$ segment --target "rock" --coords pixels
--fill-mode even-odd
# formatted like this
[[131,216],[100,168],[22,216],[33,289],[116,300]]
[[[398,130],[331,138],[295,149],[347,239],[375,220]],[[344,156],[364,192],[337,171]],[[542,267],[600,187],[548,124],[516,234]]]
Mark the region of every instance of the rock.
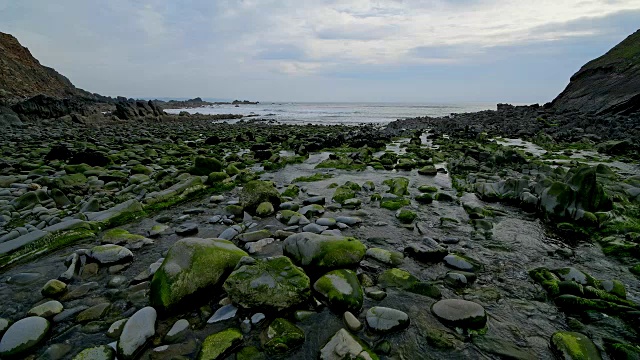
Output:
[[275,211],[273,204],[269,202],[263,202],[258,205],[258,206],[256,210],[256,215],[262,217],[264,217],[272,215]]
[[471,261],[471,260],[459,255],[453,254],[449,254],[444,257],[443,260],[448,267],[458,270],[472,272],[477,270],[478,266]]
[[199,156],[194,159],[194,166],[188,171],[193,175],[202,176],[206,176],[213,172],[220,172],[223,168],[223,163],[219,160],[215,158],[210,158]]
[[400,310],[384,307],[371,307],[366,314],[366,321],[367,325],[372,331],[380,333],[387,333],[401,330],[409,326],[410,321],[408,315]]
[[332,200],[335,202],[342,204],[347,200],[350,199],[357,197],[355,193],[348,185],[344,184],[346,185],[342,185],[335,189],[334,195],[332,196]]
[[44,303],[33,308],[27,312],[27,316],[34,316],[46,318],[50,318],[62,312],[64,309],[63,305],[59,301],[53,300]]
[[63,282],[56,279],[52,279],[47,282],[43,287],[41,291],[42,296],[45,297],[56,298],[63,295],[67,290],[67,284],[63,283]]
[[242,333],[237,329],[231,328],[208,336],[203,342],[201,350],[198,356],[198,360],[217,360],[225,358],[226,355],[235,348],[242,343],[243,337]]
[[239,241],[246,242],[253,242],[261,240],[267,238],[271,237],[271,234],[269,230],[264,229],[262,230],[245,233],[238,235],[237,238]]
[[346,311],[352,311],[358,314],[363,304],[363,291],[356,275],[353,271],[340,269],[332,271],[319,278],[314,284],[314,289],[318,294],[320,299],[328,305],[330,309],[339,313]]
[[405,247],[404,251],[406,255],[415,259],[421,262],[428,263],[433,263],[441,261],[444,257],[448,255],[448,250],[437,243],[431,239],[425,238],[422,243],[416,244],[411,244]]
[[437,174],[437,170],[436,170],[435,166],[431,165],[427,165],[418,170],[418,172],[420,175],[424,175],[433,176]]
[[434,315],[442,322],[446,325],[463,328],[480,329],[485,326],[487,319],[487,314],[482,306],[474,302],[458,299],[445,299],[439,301],[432,305],[431,310]]
[[279,206],[281,202],[281,196],[272,182],[254,180],[248,182],[244,185],[240,194],[240,201],[242,206],[249,212],[254,212],[261,203],[268,202],[272,204],[274,208]]
[[284,241],[283,248],[284,254],[289,257],[298,264],[320,269],[325,269],[347,267],[356,265],[361,261],[365,254],[365,247],[361,242],[354,238],[348,238],[320,235],[304,232],[290,236]]
[[77,354],[72,360],[111,360],[115,359],[116,353],[112,347],[105,345],[95,347],[86,349]]
[[302,230],[305,232],[316,233],[314,234],[319,234],[328,229],[326,226],[322,226],[314,223],[312,223],[304,226]]
[[8,320],[4,318],[0,318],[0,336],[9,328],[9,324],[10,324],[9,320]]
[[122,319],[116,321],[112,323],[107,331],[107,335],[109,338],[113,338],[115,339],[119,338],[126,323],[128,319]]
[[378,358],[367,346],[358,339],[353,337],[346,329],[340,329],[327,343],[320,351],[320,360],[337,360],[352,359],[373,360]]
[[108,265],[120,263],[129,262],[133,260],[133,254],[130,250],[118,245],[109,244],[96,246],[89,251],[88,256],[96,261],[102,265]]
[[260,252],[268,245],[276,241],[275,240],[274,238],[264,238],[266,239],[262,239],[255,242],[246,243],[245,248],[249,254],[254,254]]
[[178,342],[182,341],[185,337],[190,325],[187,319],[181,319],[176,321],[164,338],[164,342],[169,344]]
[[598,350],[595,345],[586,335],[576,332],[558,331],[553,334],[551,338],[551,349],[560,359],[583,360],[598,360],[602,358]]
[[388,192],[393,194],[397,196],[403,196],[408,194],[408,190],[409,180],[403,177],[399,177],[395,178],[386,180],[382,183],[390,187]]
[[138,213],[143,211],[142,204],[136,200],[129,200],[104,211],[90,213],[86,213],[87,219],[90,221],[95,221],[99,222],[106,223],[118,217],[129,215],[134,213]]
[[366,256],[386,264],[396,266],[402,264],[404,256],[401,252],[391,251],[379,248],[369,248],[366,252]]
[[184,223],[174,228],[175,233],[181,236],[186,236],[193,235],[198,233],[198,225],[194,223]]
[[332,218],[320,218],[316,220],[316,224],[321,225],[319,226],[324,226],[328,228],[336,226],[336,220]]
[[214,323],[234,318],[236,315],[238,309],[233,305],[231,304],[227,304],[218,309],[213,315],[207,322],[208,323]]
[[359,218],[355,217],[339,216],[335,218],[336,222],[351,226],[359,224],[363,222],[363,220]]
[[378,276],[378,283],[385,288],[397,288],[409,291],[410,292],[438,299],[441,298],[441,291],[435,286],[426,282],[422,282],[417,278],[405,270],[395,268],[393,269],[385,270]]
[[262,346],[268,354],[284,354],[299,346],[304,342],[305,338],[304,331],[283,318],[276,318],[262,333],[260,337]]
[[472,343],[482,350],[488,353],[497,355],[501,358],[517,360],[535,360],[536,358],[531,352],[501,338],[493,337],[484,335],[486,336],[472,336]]
[[104,302],[93,306],[83,311],[76,316],[76,321],[81,323],[84,322],[94,321],[102,318],[106,312],[107,312],[111,305],[109,302]]
[[245,308],[269,309],[279,311],[302,304],[308,301],[310,296],[310,280],[302,270],[294,265],[288,257],[280,256],[257,261],[253,264],[243,265],[230,274],[223,286],[228,295],[234,303]]
[[49,321],[41,317],[34,316],[22,319],[11,325],[5,333],[0,341],[0,355],[6,357],[18,355],[26,352],[42,341],[48,333],[50,326]]
[[407,209],[400,209],[396,212],[395,216],[401,223],[406,224],[411,224],[417,217],[417,216],[414,212]]
[[356,332],[362,329],[363,325],[362,324],[351,312],[347,311],[343,314],[343,321],[349,330],[353,332]]
[[121,245],[125,244],[134,246],[138,243],[152,243],[152,240],[148,239],[141,235],[132,234],[127,231],[123,229],[112,229],[105,232],[102,238],[101,242],[104,244],[112,244]]
[[155,325],[157,317],[157,314],[155,309],[151,307],[146,307],[139,310],[130,317],[125,324],[117,345],[117,351],[119,359],[129,360],[130,359],[134,359],[147,343],[155,334]]
[[204,290],[209,289],[220,283],[225,277],[247,253],[237,247],[227,240],[212,239],[187,238],[178,241],[170,248],[164,261],[161,266],[156,272],[151,282],[150,298],[152,306],[164,311],[172,309],[185,298]]
[[257,348],[253,346],[248,346],[241,349],[241,350],[236,353],[236,359],[234,360],[266,360],[266,357],[264,353],[260,352],[261,351]]

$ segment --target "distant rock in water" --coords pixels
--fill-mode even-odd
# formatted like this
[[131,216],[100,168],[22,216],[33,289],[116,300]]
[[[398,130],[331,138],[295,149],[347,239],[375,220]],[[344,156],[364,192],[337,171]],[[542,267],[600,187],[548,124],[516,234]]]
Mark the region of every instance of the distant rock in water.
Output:
[[640,111],[640,30],[638,30],[604,55],[584,65],[577,73],[572,76],[568,86],[551,104],[552,109],[560,111],[567,110],[578,110],[582,112],[591,112],[601,114],[622,114],[626,115]]

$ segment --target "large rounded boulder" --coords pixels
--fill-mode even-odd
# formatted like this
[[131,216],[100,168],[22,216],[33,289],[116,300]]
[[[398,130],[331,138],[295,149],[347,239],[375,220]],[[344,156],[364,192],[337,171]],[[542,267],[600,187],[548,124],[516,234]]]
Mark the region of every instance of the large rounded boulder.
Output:
[[352,267],[358,264],[365,257],[366,247],[361,242],[354,238],[350,238],[320,235],[307,232],[303,232],[289,236],[285,239],[283,247],[284,254],[289,257],[296,263],[304,267],[308,267],[318,269],[333,269],[347,267]]
[[298,267],[293,264],[290,259],[284,256],[280,256],[257,261],[243,265],[229,275],[223,286],[233,303],[248,309],[255,309],[280,311],[307,302],[310,297],[310,281],[306,274]]
[[185,238],[177,242],[172,246],[159,269],[155,273],[151,282],[151,290],[150,297],[152,306],[159,310],[164,311],[170,310],[183,301],[185,298],[220,284],[235,267],[243,256],[248,254],[229,241],[220,239]]
[[275,187],[273,183],[268,181],[254,180],[246,183],[240,193],[240,201],[242,206],[248,211],[254,213],[261,203],[268,202],[272,204],[274,208],[278,208],[281,202],[281,195]]
[[321,300],[327,304],[333,310],[339,312],[350,311],[355,313],[359,313],[362,307],[364,298],[362,288],[354,271],[341,269],[332,271],[319,278],[314,284],[314,289],[318,294]]

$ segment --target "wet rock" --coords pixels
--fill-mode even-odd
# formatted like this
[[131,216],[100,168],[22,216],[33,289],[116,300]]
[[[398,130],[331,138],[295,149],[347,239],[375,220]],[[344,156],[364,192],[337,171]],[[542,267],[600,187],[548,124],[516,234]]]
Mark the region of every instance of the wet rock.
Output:
[[102,318],[106,314],[109,309],[111,305],[109,302],[104,302],[93,306],[85,310],[78,314],[76,321],[81,323],[84,322],[94,321]]
[[402,177],[395,178],[386,180],[382,183],[390,187],[388,192],[398,196],[408,195],[408,191],[409,179]]
[[[302,216],[307,217],[317,216],[322,214],[326,211],[325,210],[323,206],[316,204],[311,204],[313,205],[309,205],[302,207],[299,211],[299,212]],[[304,223],[306,224],[301,223],[299,224],[304,225],[310,223],[308,222]]]
[[442,259],[448,267],[458,270],[472,272],[477,270],[478,266],[471,260],[462,256],[454,254],[449,254]]
[[525,349],[512,343],[500,338],[488,336],[472,336],[472,343],[485,352],[496,355],[502,358],[517,360],[533,360],[537,358]]
[[314,284],[314,289],[318,294],[320,299],[324,302],[333,310],[337,312],[350,311],[358,313],[363,305],[363,292],[357,277],[352,270],[333,270],[319,278]]
[[272,215],[275,211],[273,204],[269,202],[261,202],[256,209],[256,215],[262,217],[266,217]]
[[240,227],[236,226],[232,226],[224,230],[219,236],[220,239],[227,240],[232,240],[240,233],[242,229]]
[[585,335],[580,333],[574,332],[559,331],[553,334],[551,338],[551,349],[559,358],[575,360],[585,359],[594,360],[602,359],[601,355],[593,342]]
[[111,360],[115,359],[116,351],[115,353],[114,349],[106,345],[102,345],[95,347],[86,349],[77,354],[73,359],[76,360]]
[[347,267],[356,265],[361,261],[365,254],[365,246],[359,241],[353,238],[346,238],[320,235],[304,232],[290,236],[284,241],[283,248],[284,254],[300,265],[318,268],[334,268]]
[[233,303],[245,308],[270,309],[280,311],[307,302],[310,296],[310,280],[302,270],[294,265],[288,257],[280,256],[257,261],[253,264],[242,265],[230,274],[223,286]]
[[379,248],[369,248],[366,252],[366,256],[386,264],[396,266],[402,264],[404,256],[401,252],[391,251]]
[[102,265],[108,265],[132,261],[133,259],[133,254],[130,250],[118,245],[109,244],[105,245],[101,245],[93,247],[87,255]]
[[445,275],[444,282],[448,285],[455,288],[462,288],[467,286],[473,283],[477,276],[473,273],[458,271],[450,271]]
[[626,299],[626,290],[623,283],[617,280],[605,280],[600,283],[604,291],[605,291],[616,296],[617,296],[622,299]]
[[62,343],[63,344],[54,344],[48,347],[38,359],[39,360],[55,360],[62,359],[69,353],[74,349],[71,345]]
[[313,204],[315,204],[324,205],[326,201],[324,196],[315,196],[305,199],[303,202],[304,205]]
[[236,237],[239,241],[246,242],[252,242],[260,240],[271,237],[271,234],[269,230],[263,229],[265,230],[262,230],[251,232],[241,234]]
[[363,326],[361,322],[351,313],[351,312],[347,311],[343,314],[343,321],[347,327],[350,331],[355,332],[361,330]]
[[215,312],[211,318],[206,322],[209,323],[215,323],[223,321],[234,318],[236,315],[238,309],[233,305],[232,304],[228,304],[223,306]]
[[42,296],[45,297],[56,298],[63,295],[67,290],[67,284],[63,283],[63,282],[56,279],[52,279],[47,282],[43,287],[41,291]]
[[240,201],[243,207],[253,214],[259,205],[264,202],[268,202],[272,204],[274,208],[279,206],[281,202],[281,196],[272,182],[254,180],[248,182],[244,185],[240,194]]
[[225,358],[225,356],[235,348],[242,343],[243,337],[242,333],[237,329],[232,328],[207,336],[203,342],[201,350],[198,356],[198,359],[205,360],[217,360]]
[[127,247],[132,248],[139,248],[146,244],[150,244],[154,242],[153,241],[144,237],[143,235],[132,234],[127,231],[123,229],[113,229],[106,231],[102,238],[101,242],[104,244],[112,244],[121,245],[126,244]]
[[263,331],[260,337],[262,346],[268,354],[284,354],[299,346],[304,342],[305,338],[304,331],[283,318],[277,318]]
[[316,224],[327,227],[332,227],[336,226],[336,220],[332,218],[320,218],[316,220]]
[[233,269],[243,256],[248,254],[230,242],[222,239],[208,239],[188,238],[177,241],[168,252],[163,264],[156,272],[151,282],[151,290],[150,297],[152,305],[162,310],[168,310],[173,308],[185,298],[205,289],[213,287],[221,281],[227,273]]
[[441,292],[437,287],[429,283],[423,282],[405,270],[395,268],[384,271],[378,276],[378,283],[385,288],[397,288],[409,291],[418,294],[438,299],[441,297]]
[[446,325],[463,328],[479,329],[484,327],[487,319],[487,315],[484,309],[481,305],[470,301],[458,299],[445,299],[439,301],[432,305],[431,310],[434,315],[442,322]]
[[319,234],[328,229],[327,228],[326,226],[322,226],[314,223],[310,223],[312,224],[305,225],[302,230],[305,232],[316,233],[314,234]]
[[351,199],[356,197],[355,191],[351,190],[350,186],[346,185],[342,185],[335,189],[334,196],[333,194],[332,199],[333,201],[338,203],[343,204],[346,200]]
[[31,349],[43,340],[49,331],[50,325],[49,321],[41,317],[34,316],[22,319],[11,325],[5,333],[0,341],[0,355],[6,357],[18,355],[26,352]]
[[574,281],[582,285],[592,285],[592,286],[596,284],[596,280],[592,277],[577,269],[572,267],[568,267],[566,268],[558,269],[552,272],[558,275],[559,278],[566,281]]
[[187,319],[181,319],[176,321],[164,338],[165,343],[176,343],[182,341],[185,337],[190,325]]
[[193,235],[198,233],[198,225],[194,223],[185,223],[178,226],[174,229],[175,233],[181,236],[186,236]]
[[117,345],[117,352],[120,359],[126,360],[135,358],[144,347],[151,337],[152,338],[155,334],[155,325],[157,317],[157,314],[155,309],[151,307],[146,307],[139,310],[129,318],[125,324]]
[[366,314],[366,321],[367,325],[372,331],[380,333],[387,333],[401,330],[409,326],[410,321],[408,315],[400,310],[384,307],[371,307]]
[[364,221],[360,218],[356,217],[340,216],[339,216],[335,218],[336,222],[350,226],[353,226],[361,223]]
[[344,329],[340,329],[328,342],[320,351],[320,360],[342,360],[351,358],[354,359],[370,360],[377,359],[377,356],[367,346]]
[[9,324],[10,324],[9,320],[8,320],[4,318],[0,318],[0,336],[9,328]]
[[421,243],[415,244],[411,244],[404,248],[404,252],[407,256],[411,257],[421,262],[428,263],[432,263],[441,261],[444,257],[448,255],[448,250],[440,245],[436,242],[429,238],[425,238]]
[[31,309],[27,312],[27,316],[36,316],[46,318],[50,318],[62,312],[64,309],[63,305],[59,301],[53,300],[44,303],[35,307]]
[[248,346],[241,349],[241,350],[236,353],[236,360],[266,360],[266,358],[265,354],[261,352],[258,348],[252,346]]
[[109,338],[111,338],[115,339],[119,338],[126,323],[128,319],[122,319],[116,321],[112,323],[106,333]]

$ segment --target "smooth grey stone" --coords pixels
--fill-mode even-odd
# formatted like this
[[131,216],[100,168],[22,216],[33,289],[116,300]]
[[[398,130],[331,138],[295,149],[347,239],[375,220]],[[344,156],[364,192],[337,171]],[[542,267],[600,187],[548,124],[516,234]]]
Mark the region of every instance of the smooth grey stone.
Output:
[[88,255],[99,263],[103,265],[107,265],[119,263],[126,262],[133,260],[133,253],[128,249],[119,245],[109,244],[95,246],[91,249]]
[[445,299],[439,301],[432,305],[431,310],[438,320],[448,325],[456,327],[480,329],[485,326],[487,318],[486,312],[482,306],[474,302],[458,299]]
[[218,238],[226,240],[233,240],[239,233],[239,232],[236,228],[232,227],[229,227],[221,233],[218,237]]
[[43,276],[39,273],[32,272],[30,273],[19,273],[10,277],[5,281],[10,284],[23,285],[27,285],[32,283],[36,281],[42,277]]
[[150,338],[155,335],[155,325],[157,317],[157,311],[152,307],[146,307],[139,310],[128,319],[119,338],[117,345],[118,356],[124,359],[132,359],[140,351]]
[[326,201],[325,197],[323,196],[314,196],[309,198],[308,198],[303,201],[303,204],[307,205],[310,204],[315,204],[324,205]]
[[110,338],[114,338],[115,339],[119,338],[121,334],[125,324],[128,319],[122,319],[114,322],[111,325],[107,331],[106,335]]
[[259,324],[267,317],[262,313],[257,313],[251,316],[251,323],[255,325]]
[[339,223],[340,223],[351,226],[362,223],[364,221],[360,218],[356,217],[340,216],[339,216],[334,219]]
[[190,324],[189,324],[188,320],[184,319],[179,319],[181,320],[176,321],[163,340],[167,343],[176,343],[182,341],[186,335],[186,333],[189,329]]
[[185,236],[197,234],[198,232],[198,225],[194,223],[185,223],[178,226],[174,229],[175,233],[181,236]]
[[375,332],[386,333],[404,329],[409,325],[409,318],[407,314],[399,310],[383,307],[371,307],[366,314],[366,321],[369,328]]
[[328,227],[312,223],[312,224],[305,225],[303,228],[303,231],[308,232],[319,234],[328,229]]
[[0,341],[0,356],[14,356],[25,352],[32,348],[44,339],[49,330],[50,326],[49,321],[41,317],[34,316],[22,319],[11,325],[5,333]]
[[236,316],[237,310],[238,310],[234,305],[230,304],[223,306],[215,312],[211,318],[206,322],[209,323],[214,323],[230,319]]
[[116,351],[112,348],[106,345],[101,345],[94,347],[85,349],[79,353],[74,358],[74,360],[83,360],[87,359],[96,360],[114,360],[116,355]]
[[5,254],[20,248],[28,244],[41,239],[50,233],[46,231],[36,229],[33,231],[17,237],[14,239],[0,243],[0,254]]
[[363,326],[361,322],[351,313],[351,312],[347,311],[343,314],[343,320],[345,324],[349,329],[351,331],[355,332],[361,330]]
[[80,305],[79,306],[69,309],[67,309],[63,311],[59,314],[53,317],[53,319],[52,319],[54,323],[59,323],[87,309],[88,307],[89,306]]
[[60,314],[64,309],[63,305],[58,301],[52,300],[39,305],[34,307],[27,312],[27,316],[37,316],[47,318]]

